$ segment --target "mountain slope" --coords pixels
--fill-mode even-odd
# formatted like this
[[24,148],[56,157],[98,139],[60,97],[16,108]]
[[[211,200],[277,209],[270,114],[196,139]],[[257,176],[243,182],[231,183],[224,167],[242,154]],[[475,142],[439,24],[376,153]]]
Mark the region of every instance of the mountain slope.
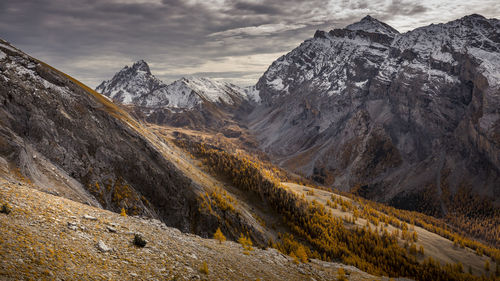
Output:
[[345,190],[355,188],[357,192],[368,198],[389,202],[401,207],[426,211],[438,215],[448,213],[453,195],[460,190],[468,190],[494,200],[500,198],[500,111],[500,84],[498,79],[500,71],[500,21],[472,15],[445,24],[431,25],[401,34],[389,26],[368,16],[344,29],[335,29],[328,32],[320,31],[289,53],[276,60],[258,81],[256,88],[263,102],[248,118],[251,128],[258,137],[262,149],[270,153],[283,166],[313,178],[321,183]]
[[[205,239],[189,234],[184,234],[174,228],[170,228],[159,221],[127,217],[34,190],[26,186],[0,179],[0,191],[2,203],[7,203],[13,208],[9,215],[1,214],[0,225],[2,229],[2,236],[0,242],[0,280],[22,280],[27,279],[102,280],[106,279],[119,280],[253,280],[259,278],[263,280],[303,280],[308,277],[317,280],[333,280],[337,275],[337,270],[342,267],[349,275],[349,280],[382,280],[382,278],[367,274],[351,266],[314,260],[307,264],[297,264],[290,258],[273,249],[263,250],[256,248],[248,252],[239,244],[230,241],[219,244],[216,240]],[[135,247],[132,242],[135,233],[141,233],[147,241],[146,248]],[[100,240],[112,249],[108,252],[101,252],[96,245]],[[207,262],[207,273],[200,271],[204,262]]]
[[195,233],[206,237],[211,236],[219,226],[228,238],[235,240],[244,232],[257,246],[263,246],[277,237],[277,231],[260,225],[255,216],[251,204],[233,203],[229,209],[224,200],[233,200],[225,191],[227,184],[202,170],[190,154],[134,118],[124,110],[107,99],[74,79],[13,47],[5,41],[1,41],[0,84],[0,176],[7,179],[24,181],[43,191],[116,212],[123,210],[130,215],[152,217],[184,232]]
[[128,114],[105,98],[68,76],[14,48],[4,41],[0,41],[1,56],[0,63],[0,144],[0,172],[10,177],[16,175],[31,182],[37,187],[68,198],[118,212],[123,208],[130,214],[141,215],[160,219],[169,225],[183,230],[198,233],[212,232],[218,220],[215,216],[200,213],[198,200],[204,191],[202,186],[189,178],[189,174],[181,170],[168,151],[168,147]]

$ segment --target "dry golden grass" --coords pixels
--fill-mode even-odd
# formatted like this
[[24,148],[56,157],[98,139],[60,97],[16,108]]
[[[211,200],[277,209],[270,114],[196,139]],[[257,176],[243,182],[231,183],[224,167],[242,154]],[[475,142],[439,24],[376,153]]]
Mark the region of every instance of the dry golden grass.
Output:
[[[293,260],[280,254],[275,250],[266,251],[254,248],[251,252],[243,249],[239,244],[232,242],[220,243],[216,240],[202,238],[192,235],[183,234],[179,231],[165,226],[158,221],[145,220],[130,216],[124,217],[118,214],[41,192],[16,182],[0,178],[0,203],[6,203],[12,206],[12,212],[8,215],[0,213],[0,230],[0,280],[173,280],[190,280],[194,279],[225,280],[301,280],[313,278],[317,280],[330,280],[335,276],[337,269],[344,266],[336,264],[313,261],[306,267],[294,264]],[[381,279],[352,269],[350,280],[379,280]],[[140,248],[132,245],[133,234],[139,232],[148,240],[146,247]],[[96,246],[99,239],[114,250],[104,253],[99,251]],[[117,233],[108,231],[108,226],[115,228]],[[84,219],[87,214],[97,219]],[[198,272],[201,267],[204,273]]]
[[[469,248],[463,248],[454,246],[452,241],[418,226],[408,224],[408,232],[410,237],[407,240],[413,239],[413,233],[416,233],[417,239],[415,245],[417,249],[422,247],[424,251],[424,255],[420,255],[419,259],[423,260],[429,256],[443,264],[450,263],[454,264],[460,262],[467,268],[470,266],[475,275],[490,274],[484,270],[484,263],[491,258],[477,255],[476,252]],[[341,218],[350,217],[354,216],[355,211],[344,208],[338,203],[337,208],[333,208],[328,204],[332,197],[348,203],[353,209],[355,208],[359,218],[356,219],[355,226],[362,227],[368,223],[372,229],[381,229],[380,234],[385,230],[389,233],[393,233],[396,230],[403,234],[402,228],[397,228],[390,224],[386,225],[382,222],[377,225],[367,219],[362,217],[362,213],[359,209],[361,206],[348,197],[322,190],[316,190],[311,194],[312,188],[292,183],[281,183],[288,187],[294,192],[300,195],[304,195],[307,200],[319,202],[328,208],[334,216]],[[407,241],[401,238],[402,234],[399,239],[400,244],[404,245]],[[346,227],[354,227],[353,224],[345,222]]]

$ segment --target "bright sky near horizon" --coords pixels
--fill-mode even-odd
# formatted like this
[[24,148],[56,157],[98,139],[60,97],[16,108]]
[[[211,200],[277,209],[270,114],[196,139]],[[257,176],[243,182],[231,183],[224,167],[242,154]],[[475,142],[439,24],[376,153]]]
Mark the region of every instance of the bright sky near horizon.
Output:
[[115,72],[139,59],[146,60],[157,77],[167,82],[186,76],[204,76],[229,81],[243,86],[254,84],[271,63],[280,56],[288,52],[313,35],[316,29],[327,30],[344,27],[348,24],[358,21],[367,14],[403,32],[425,25],[450,21],[474,13],[480,14],[488,18],[500,18],[500,1],[494,0],[374,0],[370,1],[352,0],[292,0],[288,1],[278,0],[245,1],[233,0],[16,0],[0,1],[0,37],[33,56],[46,62],[73,76],[92,87],[97,86],[100,82],[111,78]]

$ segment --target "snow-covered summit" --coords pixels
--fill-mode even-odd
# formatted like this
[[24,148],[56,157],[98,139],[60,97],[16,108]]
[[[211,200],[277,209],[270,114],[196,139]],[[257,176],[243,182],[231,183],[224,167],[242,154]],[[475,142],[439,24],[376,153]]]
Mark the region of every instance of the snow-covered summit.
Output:
[[[305,41],[298,47],[275,61],[262,76],[256,87],[265,103],[294,93],[315,93],[319,95],[333,96],[367,90],[366,86],[372,77],[367,74],[377,74],[377,80],[392,81],[399,72],[410,77],[425,77],[433,83],[437,81],[454,84],[458,80],[456,68],[465,57],[471,59],[486,79],[490,87],[496,88],[500,87],[500,31],[500,21],[496,19],[487,19],[479,15],[471,15],[446,23],[434,24],[418,28],[402,34],[391,27],[369,16],[364,17],[361,21],[349,25],[344,29],[335,29],[328,32],[316,31],[314,37]],[[307,92],[300,87],[311,87],[315,89]],[[427,84],[422,88],[431,93]]]
[[110,80],[102,82],[95,90],[99,92],[115,101],[125,104],[133,104],[139,106],[151,108],[167,108],[179,110],[190,110],[206,102],[217,104],[234,105],[249,99],[245,91],[239,87],[230,83],[215,80],[208,78],[189,77],[177,80],[170,84],[166,84],[161,81],[152,74],[147,63],[143,60],[139,60],[130,67],[126,66],[120,71]]
[[143,60],[139,60],[130,67],[126,66],[112,77],[114,78],[103,82],[95,90],[99,92],[115,101],[116,101],[126,104],[136,103],[142,97],[152,92],[161,87],[162,82],[153,75],[151,73],[148,64]]
[[150,74],[151,74],[149,66],[145,61],[141,59],[133,64],[131,68],[138,72],[144,72]]
[[397,30],[390,26],[374,18],[369,15],[367,15],[358,22],[349,25],[344,28],[350,30],[354,31],[359,30],[367,32],[375,33],[379,33],[387,35],[392,36],[399,34]]

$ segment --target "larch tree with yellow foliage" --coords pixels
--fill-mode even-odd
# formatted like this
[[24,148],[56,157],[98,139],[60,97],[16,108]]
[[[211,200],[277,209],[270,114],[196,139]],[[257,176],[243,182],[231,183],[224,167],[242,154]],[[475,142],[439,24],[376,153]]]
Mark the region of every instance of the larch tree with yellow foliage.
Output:
[[219,244],[221,244],[221,243],[226,241],[226,237],[223,234],[220,229],[220,227],[219,227],[214,234],[213,238],[219,241]]

